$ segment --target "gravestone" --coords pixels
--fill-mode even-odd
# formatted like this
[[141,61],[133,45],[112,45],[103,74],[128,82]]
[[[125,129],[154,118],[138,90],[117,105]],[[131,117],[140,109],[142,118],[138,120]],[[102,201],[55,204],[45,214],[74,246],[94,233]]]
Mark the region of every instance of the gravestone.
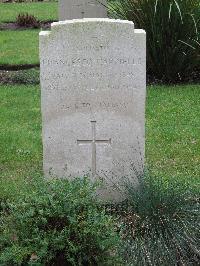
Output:
[[60,21],[65,20],[77,19],[82,18],[105,18],[107,17],[106,4],[106,0],[59,0],[59,19]]
[[144,163],[145,137],[145,107],[146,85],[146,36],[144,30],[134,29],[134,23],[127,21],[104,19],[91,19],[72,20],[53,23],[50,31],[45,31],[40,33],[41,90],[42,98],[43,142],[43,159],[45,177],[71,178],[88,174],[92,180],[102,180],[104,185],[98,193],[100,197],[106,200],[121,200],[121,194],[116,190],[116,186],[122,186],[123,177],[136,183],[137,181],[134,175],[135,169],[140,172]]

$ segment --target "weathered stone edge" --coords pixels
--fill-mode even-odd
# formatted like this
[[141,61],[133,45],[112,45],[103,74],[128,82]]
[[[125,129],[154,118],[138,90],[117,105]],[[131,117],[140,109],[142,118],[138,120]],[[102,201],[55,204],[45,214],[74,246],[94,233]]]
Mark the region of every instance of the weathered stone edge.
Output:
[[[82,19],[77,19],[61,21],[57,22],[53,22],[51,25],[51,31],[42,31],[38,34],[41,36],[46,36],[51,34],[51,32],[55,30],[61,26],[65,25],[74,24],[93,22],[107,23],[124,24],[131,25],[129,26],[134,27],[134,23],[132,21],[116,19],[102,18],[84,18]],[[143,32],[137,32],[140,33],[145,33],[145,31],[141,30],[139,30]]]

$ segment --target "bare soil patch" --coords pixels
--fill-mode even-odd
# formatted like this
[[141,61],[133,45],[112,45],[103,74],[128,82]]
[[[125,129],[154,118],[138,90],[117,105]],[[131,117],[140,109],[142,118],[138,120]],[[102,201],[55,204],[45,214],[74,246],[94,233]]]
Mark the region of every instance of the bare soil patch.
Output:
[[[20,26],[15,22],[11,22],[7,23],[0,23],[0,30],[20,30],[33,29],[37,27],[29,26],[31,27],[24,27]],[[41,21],[43,22],[39,22],[39,26],[38,28],[40,28],[44,30],[47,30],[51,28],[51,23],[54,21]]]
[[18,84],[29,84],[38,85],[40,82],[40,71],[38,67],[37,68],[33,68],[25,70],[8,71],[4,70],[0,70],[0,85],[7,84],[13,84],[11,85]]
[[38,67],[41,65],[37,64],[32,64],[16,65],[10,65],[4,64],[6,65],[0,65],[0,72],[1,70],[6,71],[15,71],[22,70],[26,70]]

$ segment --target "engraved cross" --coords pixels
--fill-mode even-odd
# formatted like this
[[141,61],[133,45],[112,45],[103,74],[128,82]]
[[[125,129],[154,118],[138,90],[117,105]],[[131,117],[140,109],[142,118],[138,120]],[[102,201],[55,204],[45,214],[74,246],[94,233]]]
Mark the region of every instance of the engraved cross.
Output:
[[92,175],[95,176],[96,174],[96,145],[99,144],[106,144],[110,145],[111,143],[111,138],[107,140],[100,140],[96,139],[96,121],[91,121],[92,129],[92,139],[88,140],[77,140],[78,145],[86,145],[91,144],[92,146]]

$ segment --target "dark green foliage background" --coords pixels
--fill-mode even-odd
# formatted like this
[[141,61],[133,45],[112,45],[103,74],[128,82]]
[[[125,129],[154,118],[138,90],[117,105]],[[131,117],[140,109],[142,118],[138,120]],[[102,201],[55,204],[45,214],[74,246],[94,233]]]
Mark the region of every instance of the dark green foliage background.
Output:
[[145,29],[147,34],[147,59],[148,73],[165,82],[178,82],[183,81],[195,71],[200,71],[200,4],[199,0],[141,0],[137,1],[133,0],[118,0],[109,5],[110,12],[114,17],[126,19],[134,22],[136,28]]

